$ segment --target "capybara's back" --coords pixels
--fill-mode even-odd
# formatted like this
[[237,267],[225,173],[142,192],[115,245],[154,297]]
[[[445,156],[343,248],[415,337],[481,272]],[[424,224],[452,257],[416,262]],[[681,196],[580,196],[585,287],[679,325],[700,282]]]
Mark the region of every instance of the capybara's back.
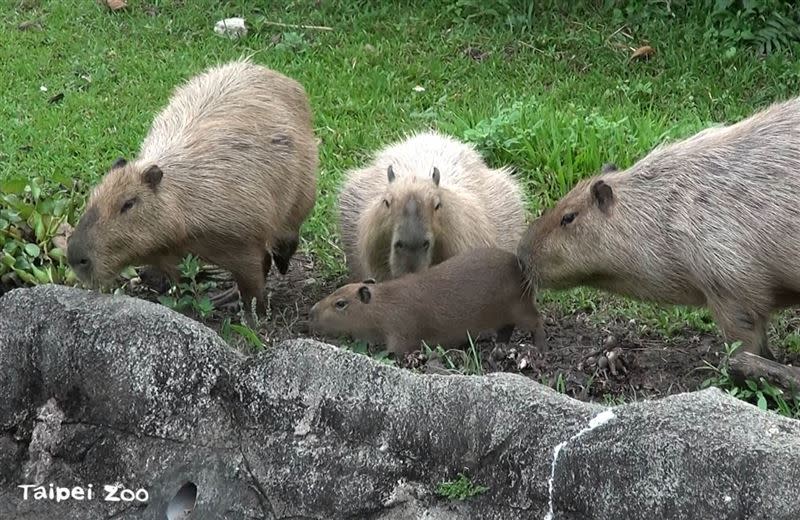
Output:
[[154,264],[176,277],[176,263],[189,252],[231,271],[247,306],[253,297],[261,303],[265,276],[273,260],[283,273],[298,244],[300,226],[314,206],[318,155],[309,102],[302,86],[297,81],[244,59],[213,67],[197,75],[175,90],[167,106],[156,116],[135,160],[118,160],[91,195],[87,209],[69,242],[69,259],[79,277],[89,281],[107,281],[127,265],[138,263]]
[[709,128],[683,141],[657,148],[625,171],[610,171],[581,182],[550,211],[534,222],[520,243],[519,256],[526,263],[533,283],[552,288],[589,285],[643,299],[675,304],[708,305],[729,341],[742,340],[746,350],[766,354],[766,324],[772,309],[800,302],[800,161],[800,98],[775,104],[733,125]]

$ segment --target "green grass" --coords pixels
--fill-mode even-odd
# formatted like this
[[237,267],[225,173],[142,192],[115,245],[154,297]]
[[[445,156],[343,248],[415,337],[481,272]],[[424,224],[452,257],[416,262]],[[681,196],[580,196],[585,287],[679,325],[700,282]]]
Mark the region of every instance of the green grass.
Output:
[[[662,140],[684,137],[709,124],[735,121],[772,102],[800,93],[800,62],[795,61],[796,42],[764,59],[745,47],[738,33],[724,40],[703,9],[681,13],[677,21],[657,2],[621,2],[627,6],[595,8],[605,2],[583,2],[569,9],[566,2],[496,1],[492,9],[472,0],[379,2],[363,1],[282,2],[129,0],[129,9],[112,14],[94,2],[82,0],[10,0],[1,6],[0,57],[4,87],[0,102],[0,189],[17,192],[31,178],[40,178],[43,192],[70,205],[45,222],[54,229],[60,218],[75,223],[88,190],[118,156],[134,156],[155,114],[165,105],[174,86],[211,65],[245,55],[302,81],[311,97],[321,149],[318,202],[303,231],[303,249],[313,254],[325,277],[343,274],[335,211],[336,191],[346,170],[364,162],[373,151],[411,131],[434,127],[475,143],[493,165],[514,165],[525,185],[529,206],[533,214],[565,193],[579,179],[596,172],[605,161],[627,167]],[[663,308],[580,290],[542,296],[546,304],[568,309],[595,307],[607,315],[629,316],[666,335],[688,323],[701,330],[716,330],[705,311]],[[215,35],[212,28],[217,19],[243,15],[252,26],[248,37],[235,42]],[[44,249],[25,261],[41,270],[61,261],[57,251],[50,255],[47,248],[52,229],[45,225],[35,242]],[[800,350],[796,320],[782,316],[776,319],[781,345]],[[630,62],[631,49],[646,43],[657,49],[653,60]],[[328,26],[332,31],[279,27],[266,22]],[[39,20],[42,30],[18,30],[19,23]],[[14,237],[20,247],[10,256],[21,254],[25,238]],[[28,192],[18,204],[34,204]],[[63,100],[50,104],[49,99],[63,93]],[[28,283],[48,279],[45,272]]]
[[437,487],[436,494],[442,497],[454,501],[463,501],[486,492],[488,488],[479,484],[473,483],[471,479],[462,473],[458,473],[456,480],[441,482]]

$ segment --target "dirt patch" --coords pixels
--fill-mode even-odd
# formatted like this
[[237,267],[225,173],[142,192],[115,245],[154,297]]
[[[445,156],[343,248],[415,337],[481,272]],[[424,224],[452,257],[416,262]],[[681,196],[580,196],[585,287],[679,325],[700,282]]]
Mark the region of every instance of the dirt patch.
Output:
[[[546,319],[547,350],[533,347],[531,335],[516,331],[508,345],[497,344],[492,336],[476,340],[477,362],[475,353],[460,351],[416,353],[393,361],[398,365],[424,373],[457,373],[467,367],[470,373],[513,372],[558,389],[583,401],[616,402],[655,398],[698,389],[703,381],[712,375],[706,368],[710,365],[717,366],[723,358],[723,341],[719,336],[697,332],[687,328],[668,340],[653,336],[640,334],[637,324],[631,319],[609,321],[600,326],[595,325],[587,314],[562,314],[555,310],[543,308]],[[326,280],[319,276],[311,257],[296,254],[286,275],[282,276],[273,268],[268,280],[267,291],[270,313],[258,330],[267,345],[291,338],[309,336],[306,321],[310,307],[341,284],[344,280]],[[203,322],[218,331],[227,317],[237,322],[236,309],[217,311]],[[156,301],[157,293],[140,289],[135,292],[136,296]],[[336,345],[352,348],[353,344],[344,339],[319,338]],[[225,275],[217,281],[219,290],[231,286],[231,280]],[[602,359],[612,351],[612,363],[606,364]],[[380,350],[369,348],[374,355]]]

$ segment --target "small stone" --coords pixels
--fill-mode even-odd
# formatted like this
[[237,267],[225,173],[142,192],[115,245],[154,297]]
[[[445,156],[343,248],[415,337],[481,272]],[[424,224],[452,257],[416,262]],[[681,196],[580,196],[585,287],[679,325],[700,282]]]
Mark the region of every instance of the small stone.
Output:
[[597,364],[599,368],[604,370],[608,368],[609,362],[608,358],[604,356],[599,358]]

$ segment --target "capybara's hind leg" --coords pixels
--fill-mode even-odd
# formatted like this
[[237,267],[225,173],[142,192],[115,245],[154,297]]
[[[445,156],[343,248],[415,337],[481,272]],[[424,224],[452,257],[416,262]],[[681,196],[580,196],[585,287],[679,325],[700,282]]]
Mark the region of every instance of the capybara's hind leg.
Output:
[[748,352],[771,360],[775,359],[769,349],[766,330],[768,319],[756,312],[743,308],[734,302],[709,302],[709,307],[723,335],[726,342],[730,343],[741,340],[741,346],[736,352]]
[[299,237],[296,233],[292,235],[284,238],[278,239],[273,249],[272,253],[274,260],[279,272],[283,275],[287,274],[290,264],[290,262],[298,247],[299,243]]

